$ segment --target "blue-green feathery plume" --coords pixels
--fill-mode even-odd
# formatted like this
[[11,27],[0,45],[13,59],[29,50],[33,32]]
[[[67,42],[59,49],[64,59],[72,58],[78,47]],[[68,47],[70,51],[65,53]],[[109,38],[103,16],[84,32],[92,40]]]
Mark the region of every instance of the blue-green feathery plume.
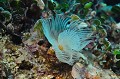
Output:
[[70,17],[63,15],[55,15],[57,16],[52,16],[48,18],[45,18],[41,19],[42,24],[43,28],[43,31],[48,40],[52,45],[54,50],[55,50],[55,53],[57,57],[61,62],[68,63],[69,65],[73,65],[74,62],[78,61],[81,56],[83,59],[87,60],[85,56],[81,53],[80,53],[83,48],[91,42],[90,37],[91,39],[92,33],[92,31],[87,27],[82,27],[78,29],[77,26],[79,26],[81,22],[82,21],[76,20],[73,21]]

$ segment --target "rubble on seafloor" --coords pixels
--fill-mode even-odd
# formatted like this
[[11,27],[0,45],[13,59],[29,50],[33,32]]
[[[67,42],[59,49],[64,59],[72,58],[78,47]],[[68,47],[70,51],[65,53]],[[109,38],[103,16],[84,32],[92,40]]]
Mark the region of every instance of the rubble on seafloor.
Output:
[[[63,79],[72,79],[71,72],[72,67],[66,64],[59,62],[57,58],[55,57],[54,53],[48,53],[47,55],[47,51],[49,48],[44,44],[39,46],[37,43],[35,44],[34,45],[35,41],[34,42],[29,41],[29,43],[31,42],[31,45],[24,45],[26,46],[18,45],[20,46],[12,44],[13,43],[8,40],[10,39],[6,37],[2,37],[0,44],[2,48],[0,50],[0,74],[1,74],[0,78],[2,78],[2,79],[11,77],[11,79],[50,79],[54,78],[59,79],[65,78]],[[37,49],[36,47],[37,45]]]
[[[24,45],[17,45],[11,44],[13,43],[9,41],[9,37],[2,37],[2,39],[0,41],[1,48],[0,51],[0,71],[1,76],[0,76],[2,79],[6,78],[17,79],[55,79],[71,79],[75,78],[80,79],[86,78],[91,79],[106,79],[110,78],[115,79],[119,79],[111,70],[107,69],[102,69],[99,67],[90,65],[90,63],[87,67],[84,63],[76,63],[73,67],[63,63],[59,62],[54,53],[54,52],[50,46],[50,44],[46,41],[48,40],[41,39],[38,44],[36,41],[37,40],[31,40],[31,39],[24,41]],[[39,43],[42,42],[44,43]]]

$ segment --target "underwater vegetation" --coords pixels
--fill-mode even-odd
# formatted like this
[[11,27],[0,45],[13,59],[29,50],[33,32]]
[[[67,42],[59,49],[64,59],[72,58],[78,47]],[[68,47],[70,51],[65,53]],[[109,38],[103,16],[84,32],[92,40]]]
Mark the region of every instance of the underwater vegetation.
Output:
[[120,0],[0,0],[0,79],[120,79]]

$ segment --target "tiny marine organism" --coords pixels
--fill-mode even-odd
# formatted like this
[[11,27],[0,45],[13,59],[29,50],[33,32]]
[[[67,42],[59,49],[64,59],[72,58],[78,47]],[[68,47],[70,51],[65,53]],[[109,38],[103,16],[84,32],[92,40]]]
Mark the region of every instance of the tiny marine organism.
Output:
[[86,61],[87,61],[87,56],[86,58],[82,52],[81,52],[83,48],[87,45],[92,41],[91,39],[93,34],[92,30],[88,27],[83,27],[79,28],[77,27],[82,25],[80,25],[81,23],[80,19],[76,20],[72,20],[72,18],[66,15],[62,14],[56,14],[54,17],[53,15],[47,18],[43,18],[41,19],[43,31],[46,37],[50,43],[51,43],[56,55],[59,60],[60,61],[66,63],[70,65],[72,65],[77,61],[78,61],[80,57]]

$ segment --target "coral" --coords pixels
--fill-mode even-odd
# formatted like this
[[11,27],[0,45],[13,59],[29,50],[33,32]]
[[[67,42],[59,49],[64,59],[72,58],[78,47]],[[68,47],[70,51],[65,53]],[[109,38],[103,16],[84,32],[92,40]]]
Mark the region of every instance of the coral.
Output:
[[[82,78],[97,79],[105,79],[105,78],[109,79],[111,78],[120,79],[120,26],[120,5],[119,0],[0,0],[0,79],[71,79],[78,78],[78,79]],[[77,36],[83,38],[79,33],[85,34],[89,37],[88,32],[92,31],[92,37],[88,40],[91,41],[85,44],[79,41]],[[58,47],[59,51],[67,50],[67,53],[58,54],[55,47]],[[55,35],[55,40],[48,40],[49,34],[52,31],[51,35]],[[73,50],[68,51],[68,48],[73,49],[78,51],[82,49],[79,54],[73,53]],[[53,25],[55,28],[49,28],[51,27],[45,28],[45,27],[48,22],[48,27],[51,23],[55,24]],[[56,40],[59,45],[53,46],[55,41]],[[69,60],[72,62],[64,61],[70,59],[69,56],[73,60]],[[46,23],[43,26],[41,20],[42,20]],[[84,44],[83,47],[75,44]],[[67,28],[63,29],[62,25],[66,27],[67,24]],[[61,27],[55,26],[55,25],[61,25]],[[48,33],[48,29],[53,29],[55,30],[50,30]],[[77,28],[74,31],[73,28]],[[78,58],[82,56],[84,58]],[[67,38],[73,39],[71,40]],[[68,41],[62,41],[67,40]],[[82,32],[77,32],[80,31]],[[61,61],[58,60],[63,60]]]

